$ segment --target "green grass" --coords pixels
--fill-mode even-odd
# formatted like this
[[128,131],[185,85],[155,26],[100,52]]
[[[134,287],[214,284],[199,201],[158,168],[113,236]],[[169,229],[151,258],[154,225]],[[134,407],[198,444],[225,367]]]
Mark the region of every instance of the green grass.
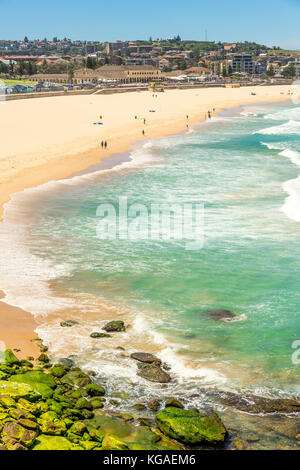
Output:
[[4,81],[5,85],[11,86],[12,85],[32,85],[37,82],[34,82],[26,79],[22,80],[14,79],[10,79],[6,80],[6,79],[2,81]]

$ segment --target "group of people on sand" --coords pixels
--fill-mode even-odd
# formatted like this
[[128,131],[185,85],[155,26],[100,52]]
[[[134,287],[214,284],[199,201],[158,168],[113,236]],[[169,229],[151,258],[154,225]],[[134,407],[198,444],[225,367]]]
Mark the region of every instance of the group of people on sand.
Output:
[[103,150],[103,148],[106,149],[108,144],[107,145],[107,141],[101,141],[101,144],[100,144],[102,148]]

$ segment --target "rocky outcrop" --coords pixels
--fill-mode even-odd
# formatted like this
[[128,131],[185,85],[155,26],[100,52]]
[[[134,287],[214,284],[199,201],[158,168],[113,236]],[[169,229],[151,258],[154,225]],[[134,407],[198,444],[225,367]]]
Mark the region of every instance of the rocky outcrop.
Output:
[[156,420],[159,427],[164,434],[183,443],[191,445],[196,444],[220,444],[224,443],[227,433],[226,428],[217,414],[213,413],[207,415],[198,413],[194,410],[185,410],[173,407],[169,407],[159,412],[156,416]]
[[121,332],[125,331],[125,326],[123,321],[112,321],[108,323],[102,328],[107,332]]
[[100,338],[107,338],[111,337],[111,335],[107,333],[95,332],[94,332],[90,334],[90,337],[95,339]]
[[75,320],[69,320],[65,321],[62,321],[60,324],[61,327],[72,327],[79,324],[79,322]]
[[149,353],[141,352],[135,352],[131,354],[131,358],[140,362],[152,364],[161,365],[161,360],[155,356]]
[[143,378],[152,382],[165,383],[171,382],[171,378],[169,374],[163,370],[162,370],[160,366],[154,363],[142,363],[140,362],[136,365],[138,365],[138,370],[137,375]]
[[228,310],[222,309],[215,309],[213,310],[209,310],[205,312],[208,316],[216,321],[227,322],[236,319],[236,315],[232,312]]
[[291,399],[285,398],[276,398],[272,399],[256,395],[246,394],[240,394],[224,391],[206,390],[202,390],[202,394],[212,397],[222,404],[244,412],[255,414],[262,414],[281,413],[288,414],[300,412],[300,398]]

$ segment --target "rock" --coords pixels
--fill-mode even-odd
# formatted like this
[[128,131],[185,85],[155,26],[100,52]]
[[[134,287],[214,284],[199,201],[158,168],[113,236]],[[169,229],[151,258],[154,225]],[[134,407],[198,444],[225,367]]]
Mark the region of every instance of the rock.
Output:
[[104,400],[102,398],[98,397],[95,397],[90,400],[90,404],[91,403],[93,409],[100,409],[104,407]]
[[138,363],[138,370],[137,375],[143,378],[152,382],[165,383],[171,382],[171,378],[169,374],[161,369],[158,365],[154,364],[142,363]]
[[40,411],[40,408],[38,404],[32,403],[31,402],[27,400],[22,398],[23,399],[19,399],[17,405],[18,408],[21,408],[21,410],[26,410],[24,411],[30,413],[33,415],[38,415]]
[[8,366],[16,365],[20,365],[20,361],[19,360],[15,355],[11,349],[6,349],[8,350],[2,351],[0,353],[0,363],[4,364]]
[[238,437],[234,437],[228,449],[231,450],[249,450],[250,448],[250,447],[249,443],[245,440]]
[[1,405],[5,408],[17,407],[16,406],[16,402],[13,398],[8,395],[0,395],[0,405]]
[[67,438],[60,436],[52,436],[40,434],[38,437],[33,448],[33,450],[71,450],[75,447],[74,446]]
[[107,333],[94,332],[90,334],[90,337],[93,338],[100,338],[111,337],[111,335]]
[[70,369],[70,368],[62,364],[57,364],[53,366],[50,371],[50,374],[57,378],[60,378],[64,376]]
[[79,387],[85,387],[92,382],[88,375],[79,370],[72,370],[66,374],[61,380],[62,383],[66,383],[72,386]]
[[156,416],[157,423],[161,431],[168,436],[185,444],[199,444],[203,443],[216,444],[224,443],[227,433],[226,429],[216,412],[206,415],[198,413],[192,410],[183,410],[178,408],[170,407],[159,412]]
[[249,413],[259,414],[274,413],[300,413],[300,400],[279,398],[277,399],[271,399],[259,396],[253,395],[239,395],[234,393],[226,392],[221,391],[218,395],[218,397],[221,403]]
[[95,397],[102,396],[105,394],[105,389],[102,387],[98,385],[94,384],[90,384],[86,386],[86,389],[85,389],[89,396]]
[[152,411],[158,411],[158,410],[160,407],[160,403],[159,401],[155,399],[151,399],[148,403],[148,408]]
[[55,412],[51,411],[42,414],[38,420],[39,424],[40,424],[41,432],[44,434],[55,436],[60,436],[66,433],[67,430],[66,425],[64,421],[58,418],[58,416]]
[[12,448],[12,450],[18,451],[22,450],[26,450],[28,449],[19,443],[16,443]]
[[104,435],[102,431],[98,429],[91,429],[89,433],[90,437],[95,441],[102,443],[103,439],[104,439]]
[[31,386],[33,390],[41,394],[43,398],[51,398],[53,394],[53,390],[52,389],[56,387],[56,382],[52,376],[41,371],[30,371],[23,374],[14,375],[12,381],[17,382],[24,383]]
[[6,436],[10,438],[14,439],[26,447],[30,447],[34,443],[37,433],[33,431],[26,429],[17,423],[12,421],[5,423],[2,433],[2,437]]
[[38,430],[39,428],[38,424],[34,421],[29,419],[23,418],[22,418],[18,420],[18,424],[19,424],[25,428],[32,430]]
[[26,384],[22,383],[17,383],[5,381],[0,380],[0,394],[8,395],[16,400],[20,398],[25,398],[33,401],[37,399],[38,397],[37,393],[32,389],[32,387]]
[[38,357],[38,360],[39,362],[48,363],[50,362],[50,360],[47,354],[43,353]]
[[5,445],[5,446],[7,450],[12,450],[15,445],[19,443],[14,439],[10,437],[6,436],[2,436],[2,440]]
[[59,364],[62,364],[70,368],[74,367],[75,366],[75,362],[72,359],[68,358],[60,358],[58,361]]
[[102,445],[103,450],[129,450],[129,448],[127,444],[119,438],[111,435],[106,435],[103,440]]
[[[36,421],[36,417],[31,413],[23,409],[19,409],[17,408],[15,409],[10,409],[10,411],[9,412],[11,417],[16,420],[30,420],[35,422]],[[21,423],[20,423],[21,425],[23,424]]]
[[93,410],[93,406],[92,406],[91,402],[82,397],[78,399],[75,405],[75,408],[80,410],[82,409]]
[[140,352],[134,352],[136,353],[132,353],[130,357],[133,359],[144,363],[155,364],[160,366],[161,364],[161,360],[153,355],[148,353]]
[[60,324],[61,327],[73,327],[74,325],[78,325],[79,323],[78,321],[72,320],[68,320],[66,321],[62,321]]
[[214,310],[209,310],[205,312],[205,313],[213,319],[217,321],[225,322],[234,320],[236,317],[236,315],[232,312],[228,310],[222,309],[216,309]]
[[87,432],[87,428],[85,424],[85,423],[78,421],[72,425],[69,430],[70,433],[80,436],[83,436],[84,433]]
[[102,329],[106,331],[107,332],[120,332],[125,331],[125,326],[123,321],[110,321],[112,322],[107,323]]
[[184,407],[182,403],[178,400],[173,398],[171,398],[167,400],[165,404],[165,408],[169,407],[173,407],[183,409]]
[[146,409],[146,406],[143,404],[138,403],[134,405],[133,408],[134,409],[138,411],[141,411]]

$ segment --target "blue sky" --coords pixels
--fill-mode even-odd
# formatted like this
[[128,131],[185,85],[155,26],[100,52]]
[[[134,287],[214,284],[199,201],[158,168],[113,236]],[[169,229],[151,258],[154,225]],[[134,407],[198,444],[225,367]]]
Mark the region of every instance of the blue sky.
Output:
[[152,0],[143,2],[142,0],[31,0],[27,2],[23,0],[0,0],[0,12],[1,18],[0,39],[23,39],[26,34],[30,38],[40,38],[67,37],[73,39],[81,39],[105,41],[148,38],[169,37],[180,34],[183,39],[204,39],[206,29],[209,40],[234,41],[252,40],[269,45],[282,45],[283,47],[300,49],[300,0],[252,0],[247,2],[235,0]]

